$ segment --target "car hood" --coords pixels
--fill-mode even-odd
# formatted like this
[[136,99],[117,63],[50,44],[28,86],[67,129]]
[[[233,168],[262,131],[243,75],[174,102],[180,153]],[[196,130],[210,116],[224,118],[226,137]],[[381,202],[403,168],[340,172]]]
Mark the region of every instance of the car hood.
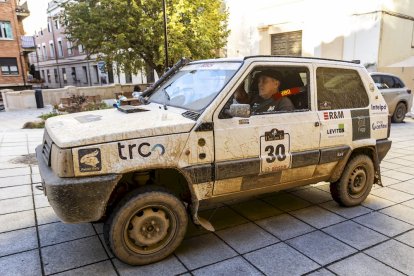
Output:
[[196,122],[190,119],[183,117],[178,109],[170,110],[159,109],[157,105],[139,107],[144,111],[133,113],[125,113],[115,109],[111,109],[77,113],[59,116],[51,118],[46,121],[45,129],[50,137],[57,146],[61,148],[67,148],[124,140],[178,133],[189,132]]

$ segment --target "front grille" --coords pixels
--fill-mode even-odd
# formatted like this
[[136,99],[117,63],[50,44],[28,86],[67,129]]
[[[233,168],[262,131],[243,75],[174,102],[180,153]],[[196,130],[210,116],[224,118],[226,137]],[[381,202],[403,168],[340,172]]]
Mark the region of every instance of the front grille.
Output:
[[42,152],[43,158],[44,158],[46,162],[49,167],[51,166],[51,157],[52,141],[46,131],[45,130],[44,136],[42,148]]
[[183,116],[187,118],[191,119],[195,121],[199,118],[200,114],[196,112],[190,111],[185,111],[187,112],[182,113],[182,117]]

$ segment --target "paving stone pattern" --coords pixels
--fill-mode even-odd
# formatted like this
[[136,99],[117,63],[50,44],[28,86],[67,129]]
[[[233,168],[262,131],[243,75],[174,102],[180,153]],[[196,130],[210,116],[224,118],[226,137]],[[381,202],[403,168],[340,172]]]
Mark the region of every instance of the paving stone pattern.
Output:
[[330,198],[328,183],[320,183],[287,191],[265,195],[232,204],[224,204],[213,210],[202,211],[202,215],[213,223],[218,231],[211,233],[190,224],[186,238],[174,254],[162,261],[146,266],[132,267],[117,260],[103,242],[102,223],[64,224],[58,219],[46,198],[37,187],[40,181],[39,171],[36,165],[17,164],[10,161],[24,154],[33,153],[35,146],[41,142],[43,130],[19,130],[24,121],[49,109],[26,111],[20,116],[18,112],[0,112],[0,275],[218,275],[414,275],[414,146],[414,120],[407,118],[405,123],[392,125],[391,137],[393,144],[389,153],[381,164],[384,187],[375,186],[370,196],[362,205],[351,208],[340,207]]

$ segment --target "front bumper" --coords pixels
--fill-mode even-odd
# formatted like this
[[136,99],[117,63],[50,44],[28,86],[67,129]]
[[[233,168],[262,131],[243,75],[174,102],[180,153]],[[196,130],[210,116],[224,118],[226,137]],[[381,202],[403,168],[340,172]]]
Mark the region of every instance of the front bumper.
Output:
[[59,178],[46,163],[42,155],[42,144],[36,148],[36,155],[39,165],[39,169],[45,193],[47,196],[50,204],[57,215],[63,221],[69,223],[91,222],[99,220],[104,214],[107,203],[114,188],[122,176],[117,174],[112,174],[100,176],[72,178]]

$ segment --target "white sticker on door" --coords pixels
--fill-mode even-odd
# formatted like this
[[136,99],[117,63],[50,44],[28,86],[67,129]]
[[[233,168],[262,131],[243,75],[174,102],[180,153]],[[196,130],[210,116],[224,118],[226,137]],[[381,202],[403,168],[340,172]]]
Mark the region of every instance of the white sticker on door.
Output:
[[287,169],[291,166],[290,139],[290,135],[282,130],[274,129],[270,131],[265,133],[265,135],[260,137],[260,144],[261,153],[260,151],[261,167],[261,173],[267,173],[279,171]]

